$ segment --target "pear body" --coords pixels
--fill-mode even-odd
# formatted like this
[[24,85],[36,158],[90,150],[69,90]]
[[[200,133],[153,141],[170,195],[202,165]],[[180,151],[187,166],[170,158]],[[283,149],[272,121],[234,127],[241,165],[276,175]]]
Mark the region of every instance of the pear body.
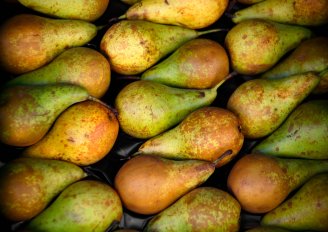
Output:
[[311,1],[311,4],[307,4],[302,0],[287,0],[283,1],[277,0],[266,0],[235,12],[232,19],[234,23],[239,23],[245,20],[256,18],[264,19],[286,24],[292,24],[308,26],[317,26],[322,25],[328,23],[328,0],[315,0]]
[[287,159],[280,158],[258,154],[248,154],[239,159],[234,165],[231,170],[228,177],[227,182],[228,187],[240,203],[244,210],[251,213],[267,213],[282,203],[293,190],[295,190],[316,174],[323,173],[328,171],[328,161],[326,160]]
[[253,148],[252,152],[282,157],[288,157],[312,159],[328,159],[328,132],[327,134],[328,126],[328,100],[311,100],[300,105],[291,113],[283,124],[279,128]]
[[81,46],[92,40],[97,33],[97,29],[94,24],[84,21],[79,20],[57,19],[48,18],[29,14],[21,14],[12,17],[2,24],[0,30],[0,63],[3,69],[14,74],[22,74],[39,68],[48,63],[67,48]]
[[35,157],[61,160],[68,161],[81,166],[88,165],[95,163],[102,159],[110,151],[114,144],[118,135],[119,127],[118,121],[114,113],[109,109],[98,102],[90,101],[83,101],[73,105],[67,109],[59,116],[50,130],[40,141],[27,148],[23,151],[24,156]]
[[305,73],[303,74],[298,74],[280,79],[271,80],[263,79],[255,79],[247,81],[240,86],[233,92],[228,101],[227,108],[237,115],[241,122],[241,130],[246,138],[261,138],[268,135],[278,128],[288,116],[311,92],[318,84],[321,79],[313,73]]
[[259,226],[255,227],[251,229],[246,230],[245,232],[290,232],[290,230],[288,230],[281,228],[273,226]]
[[210,187],[199,187],[190,191],[173,204],[152,218],[148,223],[144,231],[159,231],[157,232],[166,231],[213,231],[224,232],[228,231],[235,232],[239,231],[239,224],[241,207],[236,199],[226,192],[216,188]]
[[183,89],[171,87],[151,81],[141,80],[130,83],[121,90],[116,97],[115,102],[115,108],[118,113],[118,120],[123,131],[128,134],[137,138],[150,138],[168,129],[182,121],[189,113],[201,107],[209,105],[213,102],[217,94],[216,89],[197,90],[195,89]]
[[100,43],[100,49],[107,55],[113,70],[119,74],[132,75],[138,74],[144,71],[156,63],[162,58],[175,50],[184,43],[201,35],[201,32],[178,26],[160,24],[141,20],[122,20],[109,28],[104,35]]
[[229,72],[229,61],[228,56],[224,48],[218,43],[208,39],[197,38],[187,42],[180,47],[171,55],[163,61],[142,73],[141,79],[155,81],[166,85],[183,88],[191,88],[200,89],[213,87],[227,76]]
[[33,158],[21,158],[23,157],[12,160],[0,168],[0,174],[0,213],[6,218],[12,221],[16,221],[29,220],[42,212],[55,197],[64,189],[69,185],[85,177],[86,175],[81,168],[69,162]]
[[169,2],[158,0],[141,0],[131,6],[127,11],[124,16],[128,19],[133,20],[145,20],[157,23],[164,24],[169,24],[174,25],[181,26],[193,29],[200,29],[209,26],[219,19],[222,15],[226,9],[228,5],[228,0],[220,0],[222,1],[214,0],[186,1],[172,0]]
[[327,172],[322,174],[319,174],[313,177],[304,184],[296,193],[275,209],[263,216],[261,220],[261,225],[276,226],[294,231],[303,231],[307,230],[316,231],[328,231],[328,224],[327,220],[328,216],[328,176]]
[[0,102],[2,103],[0,107],[0,138],[1,142],[13,146],[29,146],[39,141],[47,132],[59,114],[71,105],[78,102],[86,100],[89,96],[87,91],[83,88],[75,85],[67,84],[54,84],[52,85],[18,86],[12,86],[3,90],[0,96]]
[[36,217],[31,220],[27,225],[27,230],[34,231],[49,231],[58,232],[67,231],[74,232],[87,231],[104,232],[114,222],[120,222],[123,212],[121,201],[116,191],[110,185],[94,180],[81,180],[65,188],[52,204]]
[[86,0],[88,1],[76,0],[70,1],[68,8],[67,1],[63,0],[49,0],[45,1],[35,0],[18,0],[21,4],[33,10],[50,16],[59,18],[80,20],[89,21],[94,21],[103,15],[109,3],[109,0]]
[[170,205],[179,198],[188,192],[206,181],[215,169],[215,165],[211,162],[195,160],[187,160],[179,161],[171,160],[155,156],[145,155],[138,155],[129,160],[120,168],[115,177],[115,188],[120,196],[125,207],[134,212],[147,215],[158,213]]
[[221,160],[220,160],[217,166],[221,166],[227,163],[237,155],[243,145],[244,137],[240,131],[238,118],[232,113],[226,109],[215,107],[203,107],[189,114],[179,125],[172,129],[162,133],[148,140],[139,147],[138,153],[156,155],[167,158],[174,159],[190,159],[205,160],[213,162],[216,160],[227,151],[231,150],[232,154]]
[[268,70],[276,64],[281,58],[285,54],[295,48],[304,40],[310,38],[312,32],[307,28],[300,26],[290,25],[278,23],[260,19],[250,19],[237,24],[228,32],[225,39],[225,43],[227,50],[230,55],[230,61],[233,69],[241,74],[248,75],[254,75],[262,73]]
[[34,85],[60,83],[69,83],[79,85],[85,88],[91,96],[98,98],[102,97],[108,89],[111,81],[110,65],[106,58],[99,52],[93,49],[85,47],[76,47],[67,50],[58,55],[55,59],[48,64],[38,69],[21,75],[13,79],[6,83],[6,86],[13,85]]

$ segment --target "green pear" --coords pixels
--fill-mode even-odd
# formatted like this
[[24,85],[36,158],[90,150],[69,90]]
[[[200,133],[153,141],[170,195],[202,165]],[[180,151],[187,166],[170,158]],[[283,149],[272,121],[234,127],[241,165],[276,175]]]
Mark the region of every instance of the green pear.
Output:
[[251,229],[246,230],[245,232],[290,232],[292,231],[281,228],[273,226],[259,226],[255,227]]
[[162,24],[167,24],[181,26],[193,29],[199,29],[207,27],[211,25],[221,17],[225,11],[228,5],[229,0],[223,0],[219,1],[215,0],[197,1],[190,1],[172,0],[168,1],[156,0],[140,0],[134,4],[127,10],[125,14],[120,17],[120,19],[139,20],[144,20]]
[[256,18],[261,19],[269,20],[281,23],[288,24],[292,24],[308,26],[315,26],[322,25],[328,23],[328,0],[312,0],[311,4],[307,4],[302,0],[265,0],[256,4],[249,6],[234,13],[232,20],[235,23],[239,23],[245,20]]
[[214,86],[227,76],[229,72],[229,58],[224,48],[218,43],[208,39],[198,38],[187,42],[180,47],[171,55],[163,61],[147,70],[141,75],[141,79],[155,81],[166,85],[183,88],[193,88],[197,89],[210,88]]
[[328,159],[328,148],[327,144],[328,138],[328,100],[311,100],[300,105],[291,113],[283,124],[279,128],[253,148],[252,152],[283,157],[303,158],[312,159]]
[[87,90],[90,95],[99,98],[103,96],[109,88],[111,77],[109,62],[107,60],[101,53],[93,49],[85,47],[74,47],[76,48],[71,48],[63,52],[48,64],[36,70],[18,76],[6,83],[6,86],[15,85],[34,85],[58,83],[70,83],[82,86]]
[[84,21],[79,20],[59,19],[48,18],[40,16],[28,14],[20,14],[12,17],[2,24],[0,30],[0,64],[4,70],[14,74],[22,74],[39,68],[48,63],[61,53],[68,48],[73,47],[81,46],[92,40],[97,35],[97,28],[94,24]]
[[307,97],[320,81],[320,77],[310,72],[308,73],[298,74],[280,79],[254,79],[245,82],[236,89],[229,98],[227,108],[237,115],[241,122],[241,128],[242,132],[246,138],[258,139],[268,135],[278,128],[293,110],[295,108]]
[[328,172],[328,160],[287,159],[259,154],[247,154],[239,159],[232,168],[228,176],[227,183],[228,187],[240,203],[244,210],[251,213],[266,213],[272,210],[282,203],[288,196],[291,192],[296,190],[312,177],[317,174]]
[[120,124],[120,128],[126,133],[137,138],[149,138],[167,130],[182,121],[188,114],[197,109],[211,104],[215,99],[217,95],[217,89],[223,81],[222,81],[216,86],[210,89],[199,90],[197,89],[184,89],[171,87],[151,81],[141,80],[130,83],[122,89],[120,91],[116,97],[115,102],[115,108],[118,113],[118,119]]
[[123,204],[127,209],[137,213],[146,215],[158,213],[169,206],[179,198],[188,192],[206,181],[211,176],[215,169],[215,164],[207,161],[193,160],[179,160],[181,161],[167,159],[156,156],[146,155],[140,155],[134,157],[129,160],[120,168],[115,177],[115,188],[118,192]]
[[74,232],[88,231],[103,232],[113,223],[121,220],[123,213],[121,201],[116,191],[109,185],[96,180],[82,180],[72,184],[63,190],[53,203],[40,214],[34,218],[27,224],[26,229],[33,231],[44,231],[61,232],[65,231]]
[[110,109],[98,102],[88,101],[89,100],[77,103],[71,106],[59,115],[51,129],[47,133],[39,142],[28,147],[23,151],[23,155],[30,157],[34,157],[63,160],[68,161],[81,166],[93,164],[97,162],[107,155],[113,146],[118,135],[119,127],[118,121],[115,115]]
[[118,73],[121,74],[133,75],[141,73],[153,65],[165,56],[174,51],[184,43],[201,35],[217,31],[216,29],[204,31],[202,32],[178,26],[160,24],[141,20],[122,20],[109,28],[103,36],[100,43],[100,48],[103,53],[107,55],[113,70]]
[[59,18],[72,19],[82,20],[89,21],[94,21],[103,15],[109,3],[109,0],[87,0],[89,1],[78,0],[70,1],[68,7],[67,1],[63,0],[49,0],[45,1],[35,0],[17,0],[24,6],[38,12],[51,16]]
[[179,125],[174,128],[149,139],[140,146],[138,150],[138,154],[147,154],[156,155],[171,159],[190,159],[205,160],[214,162],[216,160],[227,151],[231,150],[231,154],[217,163],[217,167],[222,166],[234,158],[240,150],[243,144],[244,138],[238,127],[240,127],[238,118],[231,112],[225,109],[216,107],[203,107],[190,113]]
[[225,231],[235,232],[239,231],[241,207],[237,200],[228,193],[219,189],[212,187],[199,187],[189,192],[183,196],[173,204],[155,216],[150,220],[145,228],[145,232],[155,231],[159,232],[174,231],[208,231],[227,232]]
[[313,177],[309,180],[292,196],[283,203],[273,210],[264,215],[261,221],[261,225],[276,226],[292,230],[301,231],[307,230],[316,231],[328,231],[328,220],[327,222],[328,214],[328,173],[322,173],[324,174],[319,174]]
[[11,146],[29,146],[39,141],[47,132],[61,112],[63,112],[66,108],[75,103],[89,99],[90,97],[85,89],[79,86],[70,84],[54,84],[50,85],[12,86],[4,89],[0,95],[0,141]]
[[311,37],[312,33],[310,29],[300,26],[282,24],[262,19],[249,19],[251,20],[246,20],[234,26],[227,34],[225,38],[225,45],[230,56],[232,68],[238,73],[246,75],[254,75],[262,73],[274,66],[285,54],[298,46],[302,41]]
[[22,157],[10,161],[0,168],[0,211],[2,216],[12,221],[17,221],[28,220],[34,217],[43,211],[50,202],[65,188],[72,183],[81,179],[87,175],[84,172],[80,167],[68,162],[42,159],[32,158],[22,158]]

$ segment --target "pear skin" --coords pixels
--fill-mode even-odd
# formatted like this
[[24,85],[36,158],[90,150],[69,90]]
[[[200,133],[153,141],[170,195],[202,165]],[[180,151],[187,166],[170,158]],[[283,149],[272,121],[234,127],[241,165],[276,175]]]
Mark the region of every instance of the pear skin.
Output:
[[5,71],[15,74],[22,74],[39,68],[48,63],[65,50],[71,47],[75,47],[82,46],[93,39],[97,33],[97,28],[94,24],[84,21],[78,20],[56,19],[48,18],[40,16],[28,14],[20,14],[10,18],[1,25],[0,32],[0,64]]
[[140,155],[134,157],[129,160],[120,168],[115,177],[115,188],[120,196],[125,207],[133,212],[146,215],[158,213],[170,205],[179,198],[188,192],[206,181],[215,170],[215,164],[207,161],[191,160],[176,161],[155,156],[145,155]]
[[50,130],[40,141],[24,150],[23,155],[30,157],[35,157],[61,160],[68,161],[81,166],[89,165],[97,162],[107,155],[113,146],[118,135],[119,127],[118,120],[113,112],[105,106],[97,102],[91,101],[84,101],[73,105],[66,110],[59,116]]
[[79,167],[69,162],[32,158],[22,158],[22,157],[13,160],[5,164],[0,170],[0,211],[2,216],[12,221],[16,221],[29,220],[43,211],[48,205],[61,191],[74,182],[79,180],[86,176],[83,170]]

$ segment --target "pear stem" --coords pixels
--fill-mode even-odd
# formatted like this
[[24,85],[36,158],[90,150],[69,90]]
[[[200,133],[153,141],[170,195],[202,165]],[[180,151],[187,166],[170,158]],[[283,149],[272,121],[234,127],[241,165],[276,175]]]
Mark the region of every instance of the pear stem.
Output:
[[213,162],[215,166],[222,160],[226,157],[232,155],[233,154],[232,150],[228,150],[226,151],[217,159]]
[[96,25],[97,31],[99,31],[106,27],[108,25],[98,25],[97,27]]
[[235,71],[233,71],[230,73],[222,80],[216,85],[215,85],[212,89],[216,91],[223,83],[235,76],[239,74]]
[[118,79],[123,80],[139,80],[142,79],[138,76],[136,76],[130,75],[132,76],[127,76],[123,75],[123,76],[118,77]]
[[89,95],[87,99],[95,102],[99,103],[104,106],[110,110],[117,116],[118,114],[117,110],[110,106],[104,102],[94,97]]
[[197,31],[198,35],[199,36],[207,34],[212,33],[223,31],[228,31],[228,29],[220,28],[216,29],[214,29],[203,31]]
[[116,19],[120,20],[125,19],[127,18],[126,14],[124,14],[120,16]]

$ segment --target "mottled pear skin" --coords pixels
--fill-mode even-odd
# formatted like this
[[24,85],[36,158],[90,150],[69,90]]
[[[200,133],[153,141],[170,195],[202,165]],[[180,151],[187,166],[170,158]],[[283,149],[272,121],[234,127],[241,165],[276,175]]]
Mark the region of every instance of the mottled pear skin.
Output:
[[67,48],[82,46],[93,39],[97,33],[97,29],[94,24],[84,21],[78,20],[56,19],[49,18],[28,14],[20,14],[12,17],[2,24],[0,30],[0,64],[3,69],[14,74],[22,74],[39,68],[48,63]]
[[200,187],[190,191],[173,204],[152,218],[148,223],[144,231],[146,232],[151,231],[163,232],[170,231],[203,231],[234,232],[239,231],[240,223],[240,215],[241,209],[240,205],[236,199],[226,192],[213,187]]
[[34,158],[18,158],[9,162],[0,168],[0,211],[2,216],[12,221],[18,221],[29,220],[42,212],[53,199],[58,194],[70,184],[81,179],[86,176],[82,169],[75,165],[67,162]]

